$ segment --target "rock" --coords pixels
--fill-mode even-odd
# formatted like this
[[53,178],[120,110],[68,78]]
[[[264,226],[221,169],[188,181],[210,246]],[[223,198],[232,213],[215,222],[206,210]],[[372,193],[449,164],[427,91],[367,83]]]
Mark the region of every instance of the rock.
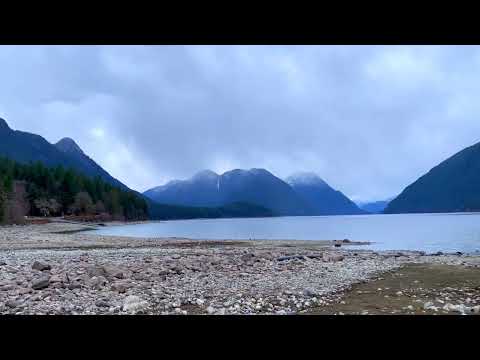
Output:
[[471,308],[471,309],[473,313],[478,314],[480,313],[480,305],[478,305]]
[[50,278],[49,276],[45,276],[32,282],[32,287],[34,290],[38,290],[43,289],[48,287],[50,283]]
[[215,313],[218,315],[225,315],[226,311],[225,308],[221,308]]
[[10,291],[15,289],[15,286],[12,284],[6,284],[2,286],[0,286],[0,291]]
[[147,279],[144,275],[139,273],[134,273],[136,274],[133,274],[132,278],[137,281],[143,281]]
[[70,290],[72,290],[77,289],[82,287],[83,286],[79,283],[72,283],[70,284],[66,287]]
[[105,270],[104,267],[100,266],[90,266],[86,268],[87,273],[89,277],[97,277],[101,276],[106,277],[106,275],[107,275]]
[[103,300],[97,300],[95,303],[96,306],[99,307],[110,307],[110,305],[107,301]]
[[122,310],[129,313],[136,313],[147,309],[149,305],[149,302],[142,300],[140,297],[133,295],[125,298],[124,302],[122,306]]
[[115,281],[117,282],[113,283],[111,289],[120,293],[125,293],[129,287],[130,288],[132,286],[129,282],[125,281]]
[[323,261],[328,262],[338,262],[343,260],[344,258],[344,256],[340,254],[334,253],[324,253],[323,256]]
[[198,299],[197,298],[196,303],[198,306],[202,306],[203,305],[205,301],[202,299]]
[[110,266],[105,266],[104,269],[106,276],[107,277],[120,279],[124,279],[124,271],[116,267]]
[[4,266],[8,264],[4,261],[0,261],[0,266]]
[[208,306],[207,309],[206,308],[208,314],[213,314],[215,313],[215,309],[211,306]]
[[58,275],[53,275],[52,277],[51,275],[50,282],[53,283],[58,283],[62,282],[62,278]]
[[95,289],[99,289],[105,286],[107,283],[108,282],[106,278],[102,276],[94,276],[86,281],[87,286],[91,287]]
[[249,254],[245,254],[240,257],[240,259],[244,262],[252,261],[255,255],[252,253],[247,253]]
[[430,310],[432,308],[433,304],[431,301],[427,301],[424,305],[423,303],[423,309],[426,310]]
[[32,290],[28,288],[21,288],[16,292],[20,295],[24,295],[28,294],[32,292]]
[[6,306],[10,308],[14,308],[18,307],[21,303],[20,301],[16,300],[8,300],[5,304]]
[[307,288],[302,291],[304,292],[302,292],[304,296],[310,297],[314,297],[318,295],[316,291],[310,288]]
[[305,258],[304,256],[300,255],[294,255],[292,256],[282,256],[277,258],[277,261],[284,261],[288,260],[297,259],[304,260]]
[[51,270],[51,266],[49,264],[39,261],[35,261],[32,266],[32,269],[42,271]]

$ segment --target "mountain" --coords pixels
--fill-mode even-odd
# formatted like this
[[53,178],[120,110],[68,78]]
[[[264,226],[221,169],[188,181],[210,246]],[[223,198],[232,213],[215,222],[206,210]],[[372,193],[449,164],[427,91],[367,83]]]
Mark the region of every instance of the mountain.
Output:
[[426,174],[404,189],[400,195],[390,202],[384,212],[387,213],[424,213],[480,211],[480,142],[457,153],[433,168]]
[[206,170],[200,172],[188,180],[174,180],[164,185],[145,191],[144,195],[157,202],[161,203],[188,206],[223,206],[230,203],[243,202],[254,204],[270,209],[277,215],[306,215],[310,213],[309,205],[285,182],[264,169],[253,169],[247,170],[235,169],[219,175],[212,171]]
[[331,187],[315,173],[305,172],[297,173],[287,178],[286,181],[310,206],[312,210],[312,215],[342,215],[365,214],[366,212],[360,208],[352,201],[341,192],[336,190]]
[[[83,151],[72,138],[64,138],[55,144],[51,144],[41,136],[26,132],[12,130],[4,119],[0,118],[0,157],[5,157],[16,161],[21,164],[26,164],[39,161],[49,168],[61,165],[67,168],[71,168],[91,178],[99,176],[102,180],[111,185],[140,196],[146,201],[150,218],[155,219],[176,219],[230,217],[265,217],[274,215],[271,210],[261,206],[244,202],[231,202],[217,206],[207,207],[177,206],[157,203],[142,194],[130,189],[118,180],[114,178],[87,155]],[[207,172],[199,174],[197,180],[204,181],[201,179],[213,176]]]
[[358,204],[359,208],[370,213],[375,214],[382,213],[384,210],[388,205],[390,201],[391,200],[382,200],[384,201],[379,201],[362,203]]
[[0,118],[0,155],[24,164],[39,161],[49,167],[61,165],[67,168],[72,168],[90,177],[100,176],[101,179],[112,185],[125,190],[129,188],[113,177],[86,155],[72,139],[66,138],[61,140],[56,144],[52,144],[39,135],[26,132],[12,130],[4,119]]

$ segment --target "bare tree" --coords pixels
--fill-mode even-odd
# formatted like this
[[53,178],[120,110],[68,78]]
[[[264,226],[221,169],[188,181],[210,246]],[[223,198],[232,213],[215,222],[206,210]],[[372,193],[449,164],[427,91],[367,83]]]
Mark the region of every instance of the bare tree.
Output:
[[71,207],[72,212],[78,214],[92,214],[94,210],[94,208],[92,200],[90,196],[87,192],[80,192],[75,196],[75,200],[73,205]]
[[95,205],[95,213],[98,214],[102,214],[106,212],[106,209],[104,204],[100,199]]
[[57,201],[57,200],[53,198],[49,200],[42,198],[41,199],[37,199],[33,202],[35,206],[43,216],[51,216],[57,214],[61,208],[61,206]]
[[7,223],[21,224],[25,224],[25,217],[28,213],[30,209],[29,203],[27,199],[26,187],[26,183],[23,181],[14,181],[13,186],[13,191],[9,194],[8,199],[6,202],[6,209],[4,218],[6,219]]

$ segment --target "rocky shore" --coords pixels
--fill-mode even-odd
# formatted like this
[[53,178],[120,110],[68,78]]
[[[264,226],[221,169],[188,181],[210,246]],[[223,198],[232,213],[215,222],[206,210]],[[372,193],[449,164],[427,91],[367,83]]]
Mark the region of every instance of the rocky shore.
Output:
[[[408,264],[442,264],[480,270],[480,256],[463,254],[429,255],[419,252],[376,252],[364,250],[349,250],[347,244],[340,246],[331,241],[218,241],[178,239],[145,239],[99,236],[88,234],[86,225],[66,223],[52,223],[41,225],[0,227],[0,314],[279,314],[314,313],[338,303],[355,284],[369,283]],[[476,313],[480,303],[478,283],[469,302],[460,309],[458,304],[453,304],[448,308],[453,312]]]

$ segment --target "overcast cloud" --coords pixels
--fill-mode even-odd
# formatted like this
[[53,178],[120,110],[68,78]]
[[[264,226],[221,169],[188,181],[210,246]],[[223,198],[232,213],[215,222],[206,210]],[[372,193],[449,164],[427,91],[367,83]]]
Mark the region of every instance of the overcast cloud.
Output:
[[480,140],[480,100],[480,47],[468,46],[165,46],[70,46],[0,46],[0,114],[14,129],[38,133],[53,143],[66,136],[74,138],[83,150],[114,176],[132,188],[143,191],[174,178],[186,178],[207,167],[220,173],[235,168],[263,167],[283,178],[297,171],[314,171],[334,187],[355,200],[379,200],[398,194],[403,188],[450,155]]

